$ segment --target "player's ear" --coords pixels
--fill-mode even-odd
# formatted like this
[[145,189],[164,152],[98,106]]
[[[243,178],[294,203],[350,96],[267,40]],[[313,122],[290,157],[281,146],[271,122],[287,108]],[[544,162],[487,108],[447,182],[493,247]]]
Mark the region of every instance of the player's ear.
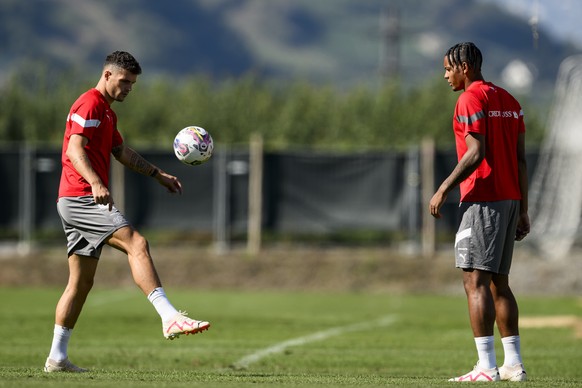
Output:
[[103,76],[105,80],[109,80],[109,78],[112,74],[113,73],[109,70],[104,70],[103,75]]

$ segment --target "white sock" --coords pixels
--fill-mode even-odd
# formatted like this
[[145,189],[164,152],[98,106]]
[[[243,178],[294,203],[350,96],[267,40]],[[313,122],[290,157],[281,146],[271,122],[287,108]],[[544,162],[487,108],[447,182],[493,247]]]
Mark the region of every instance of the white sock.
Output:
[[55,324],[54,329],[54,333],[49,358],[57,362],[65,360],[68,356],[67,350],[71,334],[73,329],[71,329]]
[[520,351],[520,336],[518,335],[516,336],[511,336],[505,337],[501,339],[504,351],[504,356],[505,356],[503,365],[508,366],[512,366],[518,364],[523,364]]
[[486,369],[496,368],[496,361],[494,343],[494,336],[488,336],[484,337],[474,337],[478,353],[479,359],[479,366]]
[[153,290],[148,296],[149,301],[151,302],[160,316],[163,322],[167,321],[174,317],[178,311],[177,311],[169,301],[162,286]]

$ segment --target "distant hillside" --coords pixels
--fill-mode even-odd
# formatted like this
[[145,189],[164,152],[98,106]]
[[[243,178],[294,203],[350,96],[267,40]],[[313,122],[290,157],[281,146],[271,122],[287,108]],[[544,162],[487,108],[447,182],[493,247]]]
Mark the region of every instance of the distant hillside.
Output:
[[361,1],[349,0],[176,0],[169,2],[137,0],[102,0],[98,1],[82,0],[0,0],[0,73],[4,78],[29,61],[43,62],[52,68],[97,70],[106,54],[116,49],[128,50],[135,54],[145,69],[144,76],[155,74],[176,77],[206,73],[218,79],[253,72],[269,80],[284,81],[298,78],[345,87],[357,84],[372,85],[377,84],[382,69],[392,75],[396,75],[404,85],[414,85],[442,74],[442,56],[446,48],[459,41],[474,40],[485,54],[484,74],[489,80],[498,81],[502,71],[513,59],[519,59],[531,69],[536,77],[533,95],[547,94],[552,87],[560,61],[575,50],[564,43],[551,40],[542,30],[535,48],[531,28],[527,23],[493,5],[471,0],[400,0],[396,1],[374,0]]

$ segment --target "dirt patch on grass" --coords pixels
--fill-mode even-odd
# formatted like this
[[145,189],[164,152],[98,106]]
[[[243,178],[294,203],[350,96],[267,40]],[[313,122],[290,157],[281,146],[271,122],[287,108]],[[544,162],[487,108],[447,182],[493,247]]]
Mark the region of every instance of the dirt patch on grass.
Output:
[[520,327],[525,328],[548,328],[546,327],[559,328],[570,327],[574,329],[576,338],[582,338],[582,318],[572,315],[564,315],[560,316],[540,316],[520,317]]
[[[268,247],[255,257],[250,257],[244,249],[235,249],[225,254],[217,254],[212,248],[195,246],[159,246],[151,249],[159,273],[166,286],[208,289],[275,289],[298,290],[436,293],[463,293],[460,271],[455,268],[451,249],[445,249],[433,258],[426,258],[383,247],[347,247],[279,246]],[[568,264],[551,262],[524,252],[516,251],[511,279],[515,294],[543,294],[580,295],[582,291],[582,260],[569,258]],[[63,247],[36,250],[32,255],[4,254],[0,261],[0,286],[52,286],[65,287],[68,271]],[[96,277],[96,286],[134,286],[125,255],[105,247]]]

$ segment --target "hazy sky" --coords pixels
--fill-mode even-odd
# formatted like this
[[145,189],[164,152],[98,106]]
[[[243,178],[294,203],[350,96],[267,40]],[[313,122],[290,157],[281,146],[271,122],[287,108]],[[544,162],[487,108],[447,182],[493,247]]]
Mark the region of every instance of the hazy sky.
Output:
[[582,48],[582,23],[579,22],[582,18],[582,0],[480,0],[486,2],[495,2],[506,8],[513,13],[520,16],[525,20],[531,21],[533,18],[537,18],[538,22],[543,28],[557,37],[569,39],[574,42]]

